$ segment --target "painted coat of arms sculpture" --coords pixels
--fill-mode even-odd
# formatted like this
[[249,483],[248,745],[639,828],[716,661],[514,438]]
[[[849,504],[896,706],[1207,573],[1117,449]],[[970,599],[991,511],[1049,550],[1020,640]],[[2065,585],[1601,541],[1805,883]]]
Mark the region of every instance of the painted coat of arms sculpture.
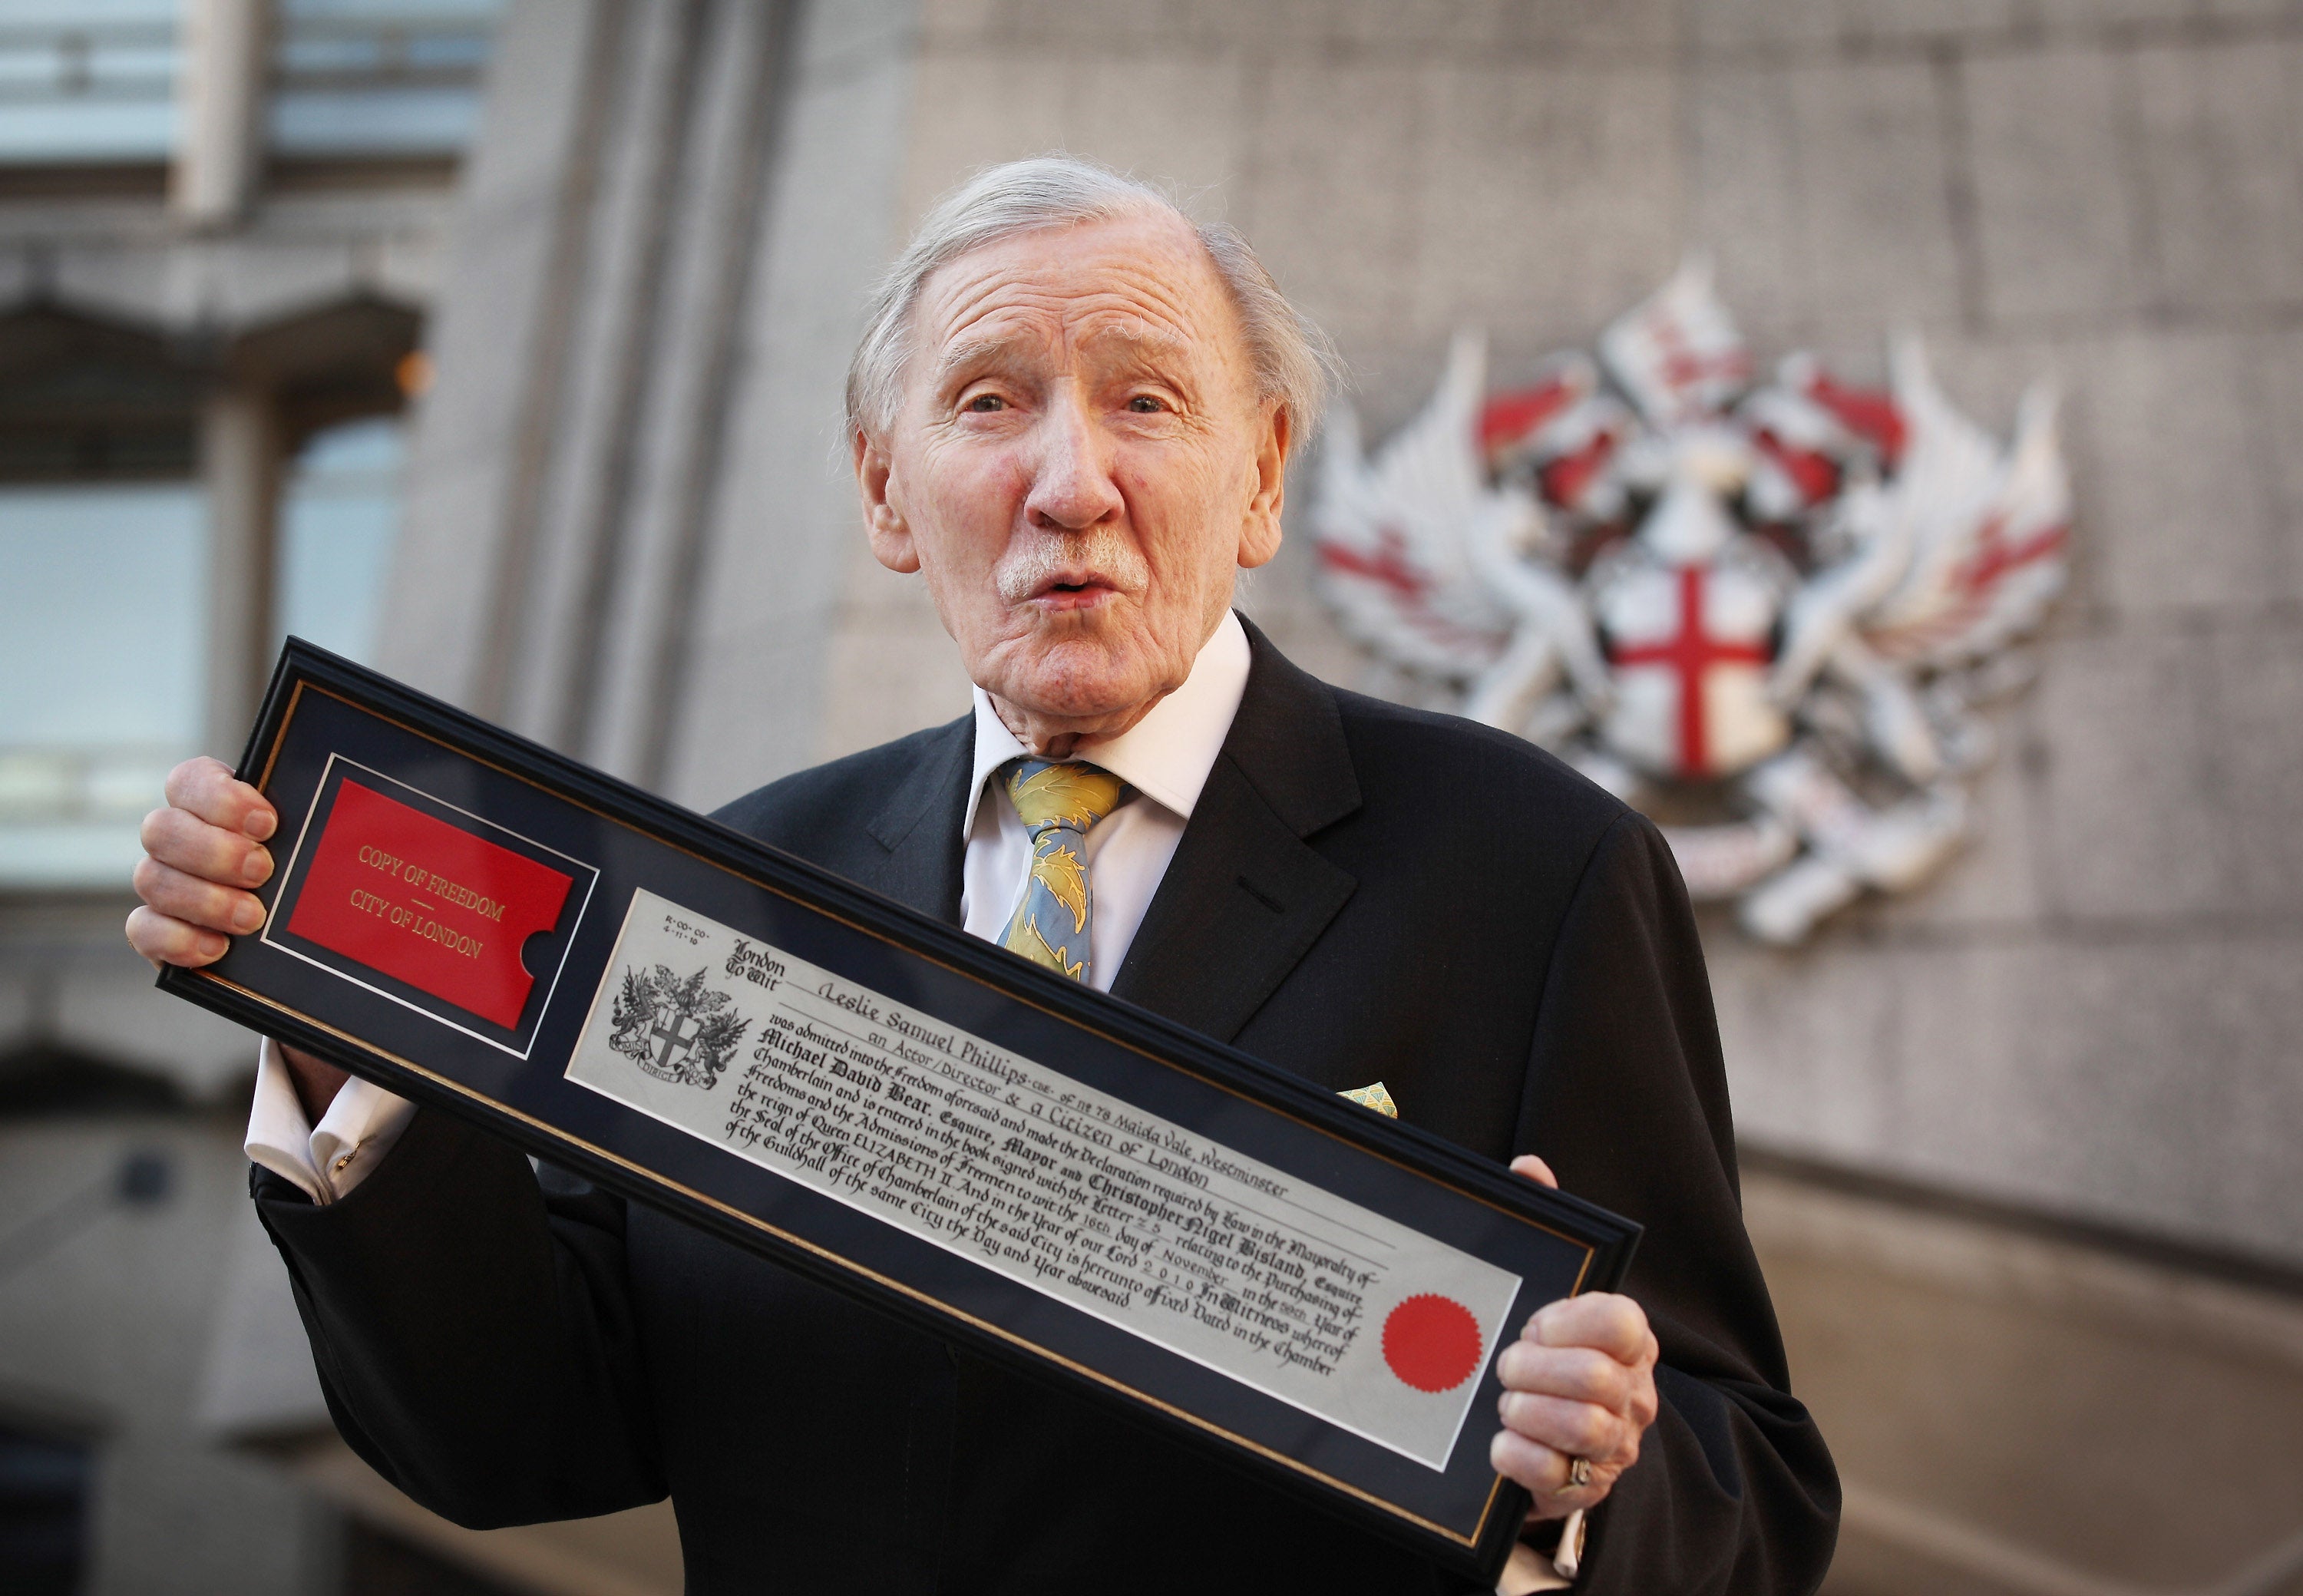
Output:
[[2011,646],[2036,624],[2065,578],[2071,499],[2048,387],[2028,393],[2006,448],[1960,413],[1936,386],[1916,336],[1894,342],[1887,392],[1851,390],[1801,354],[1754,382],[1750,358],[1702,262],[1692,262],[1600,336],[1597,360],[1578,352],[1553,359],[1533,387],[1489,397],[1483,338],[1459,334],[1437,392],[1422,413],[1369,458],[1348,406],[1331,414],[1314,520],[1323,593],[1350,635],[1475,719],[1534,739],[1658,819],[1697,899],[1734,900],[1741,925],[1763,941],[1792,944],[1867,889],[1898,892],[1917,884],[1954,850],[1970,829],[1967,784],[1994,749],[1983,705],[2021,686],[2028,673]]

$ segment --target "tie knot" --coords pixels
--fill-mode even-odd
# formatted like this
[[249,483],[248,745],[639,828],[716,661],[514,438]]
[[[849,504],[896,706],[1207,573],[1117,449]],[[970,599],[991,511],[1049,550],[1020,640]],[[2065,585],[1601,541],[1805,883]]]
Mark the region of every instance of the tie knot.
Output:
[[1034,834],[1050,826],[1062,826],[1083,832],[1117,808],[1126,790],[1118,778],[1091,764],[1076,762],[1050,762],[1025,757],[1008,765],[1005,785],[1018,815]]

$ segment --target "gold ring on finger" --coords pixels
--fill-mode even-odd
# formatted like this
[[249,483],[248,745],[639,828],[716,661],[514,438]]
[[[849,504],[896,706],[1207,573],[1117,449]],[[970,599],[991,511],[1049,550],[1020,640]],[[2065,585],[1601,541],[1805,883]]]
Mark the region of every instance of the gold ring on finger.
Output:
[[1588,1458],[1579,1456],[1568,1458],[1568,1465],[1565,1490],[1580,1490],[1590,1484],[1592,1474],[1591,1465]]

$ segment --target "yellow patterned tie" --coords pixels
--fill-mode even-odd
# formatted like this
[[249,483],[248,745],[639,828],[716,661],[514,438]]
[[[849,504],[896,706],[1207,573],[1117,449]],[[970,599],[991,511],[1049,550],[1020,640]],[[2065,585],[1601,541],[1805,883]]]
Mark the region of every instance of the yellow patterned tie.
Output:
[[1009,764],[1006,789],[1032,840],[1033,856],[1029,878],[1002,938],[1003,946],[1075,980],[1089,981],[1092,896],[1084,849],[1086,832],[1118,806],[1127,790],[1118,778],[1092,765],[1025,758]]

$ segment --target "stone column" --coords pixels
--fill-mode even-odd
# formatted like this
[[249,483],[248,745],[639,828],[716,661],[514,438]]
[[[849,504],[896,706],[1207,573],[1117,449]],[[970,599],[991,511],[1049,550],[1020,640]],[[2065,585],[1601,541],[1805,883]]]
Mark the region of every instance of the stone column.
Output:
[[228,761],[237,757],[253,719],[272,658],[277,544],[276,532],[283,445],[276,412],[268,393],[235,384],[221,388],[207,401],[200,421],[200,459],[209,516],[207,680],[203,737],[207,751]]
[[839,445],[839,395],[864,289],[895,249],[918,0],[513,0],[504,13],[480,141],[465,181],[457,244],[428,341],[442,364],[417,424],[405,529],[377,664],[388,672],[623,776],[708,806],[814,759],[828,638],[857,513]]
[[264,165],[263,117],[271,17],[269,0],[184,0],[180,97],[180,137],[172,173],[171,205],[179,218],[199,228],[228,226],[243,216],[255,194]]

